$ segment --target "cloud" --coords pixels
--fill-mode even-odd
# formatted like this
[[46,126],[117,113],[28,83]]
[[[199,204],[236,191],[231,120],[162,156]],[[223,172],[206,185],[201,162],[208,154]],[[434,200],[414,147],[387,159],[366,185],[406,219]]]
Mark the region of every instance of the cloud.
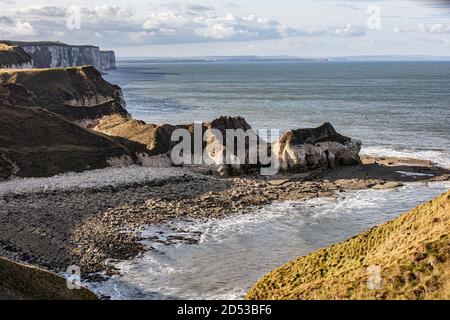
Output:
[[446,33],[450,33],[450,25],[443,24],[437,23],[439,24],[433,24],[429,25],[419,24],[418,29],[420,32],[427,33],[435,34]]
[[344,3],[338,3],[336,6],[336,7],[348,9],[358,11],[362,10],[361,8],[352,4],[343,2]]
[[36,35],[36,32],[32,25],[28,22],[25,22],[20,20],[16,20],[9,17],[4,16],[0,16],[0,33],[3,38],[10,38],[16,36],[32,36]]
[[335,34],[334,35],[347,37],[352,36],[362,36],[366,34],[366,29],[362,27],[356,26],[354,26],[350,24],[349,24],[342,28],[337,28],[333,30],[331,30],[331,34]]
[[411,28],[402,28],[396,27],[392,30],[396,33],[405,33],[418,32],[430,34],[441,34],[450,33],[450,25],[438,23],[434,24],[427,25],[423,24],[419,24],[417,27]]
[[58,6],[28,6],[30,7],[26,7],[16,10],[15,12],[20,15],[28,17],[62,17],[66,16],[66,8]]
[[214,8],[198,4],[188,4],[170,3],[148,14],[137,12],[131,8],[126,6],[105,5],[93,7],[79,7],[81,26],[81,30],[71,30],[67,28],[67,8],[62,6],[31,6],[15,10],[10,14],[12,23],[5,27],[7,31],[3,37],[32,40],[53,39],[74,43],[86,43],[90,40],[103,46],[122,46],[137,45],[235,41],[279,39],[293,37],[312,37],[316,36],[347,37],[360,36],[365,34],[364,28],[349,25],[338,27],[324,27],[294,28],[283,25],[277,20],[252,14],[242,15],[228,13],[220,14],[216,12]]

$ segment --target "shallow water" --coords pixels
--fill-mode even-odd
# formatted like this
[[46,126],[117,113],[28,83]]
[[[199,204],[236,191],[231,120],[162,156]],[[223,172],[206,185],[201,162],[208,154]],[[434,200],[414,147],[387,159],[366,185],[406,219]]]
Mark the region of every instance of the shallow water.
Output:
[[242,298],[247,290],[261,277],[274,268],[299,256],[307,254],[317,249],[343,240],[393,218],[423,202],[431,199],[450,188],[450,182],[438,182],[429,184],[418,183],[410,184],[397,190],[363,190],[338,194],[338,200],[314,199],[303,202],[285,202],[272,204],[253,214],[230,217],[225,219],[205,221],[178,221],[165,225],[149,227],[143,234],[148,238],[157,238],[163,242],[171,239],[171,244],[156,243],[147,239],[146,244],[158,250],[158,252],[150,251],[135,259],[117,264],[123,274],[104,282],[88,285],[96,292],[117,299],[237,299]]

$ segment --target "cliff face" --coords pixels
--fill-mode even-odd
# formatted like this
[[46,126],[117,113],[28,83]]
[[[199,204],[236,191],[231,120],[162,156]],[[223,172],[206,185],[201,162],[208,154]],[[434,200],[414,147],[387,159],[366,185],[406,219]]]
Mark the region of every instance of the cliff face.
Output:
[[12,46],[0,43],[0,68],[5,68],[24,69],[32,67],[32,60],[31,56],[26,53],[25,50],[20,47],[16,46]]
[[[429,202],[423,204],[396,219],[374,228],[351,239],[317,251],[309,255],[298,259],[276,269],[261,279],[248,293],[246,299],[290,299],[408,299],[450,299],[450,190],[448,192]],[[379,271],[379,279],[374,273],[375,269]]]
[[91,65],[100,70],[108,70],[116,68],[116,63],[114,51],[101,51],[99,47],[93,46],[78,46],[70,45],[58,42],[29,42],[7,41],[2,41],[8,45],[20,46],[32,59],[32,66],[35,68],[60,68]]
[[[171,165],[173,164],[170,158],[172,150],[178,143],[178,141],[172,141],[172,135],[176,129],[184,129],[188,131],[190,135],[192,144],[194,141],[195,124],[177,125],[161,124],[163,125],[150,124],[118,115],[113,115],[99,120],[93,130],[109,135],[125,138],[146,145],[149,155],[153,157],[159,156],[159,164]],[[251,130],[250,126],[243,118],[237,117],[220,117],[210,122],[204,123],[201,127],[197,129],[202,136],[209,130],[202,145],[202,154],[206,159],[202,164],[194,163],[193,157],[189,157],[192,163],[183,163],[183,165],[193,165],[204,172],[215,172],[222,175],[230,175],[243,173],[248,171],[251,166],[244,164],[240,164],[233,165],[224,163],[224,157],[226,150],[226,129],[234,129]],[[213,130],[220,131],[222,136],[215,134]],[[249,149],[247,147],[246,156],[248,158]],[[195,147],[192,145],[192,153]],[[256,133],[254,132],[255,137],[257,137]]]
[[[23,106],[38,106],[63,116],[69,120],[76,121],[94,120],[105,115],[116,114],[128,115],[125,106],[125,102],[120,87],[110,84],[103,79],[99,71],[92,66],[60,69],[34,69],[22,70],[4,69],[0,70],[0,84],[10,86],[8,96],[11,103]],[[24,99],[24,95],[28,95],[28,103],[19,103]],[[26,88],[27,93],[18,89],[18,87]],[[5,92],[6,87],[2,88]],[[12,87],[13,84],[18,86]]]

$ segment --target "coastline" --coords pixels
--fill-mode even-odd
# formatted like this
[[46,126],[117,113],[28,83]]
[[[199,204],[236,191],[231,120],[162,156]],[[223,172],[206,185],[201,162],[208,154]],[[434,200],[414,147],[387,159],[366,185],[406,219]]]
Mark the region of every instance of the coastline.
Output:
[[[56,272],[64,272],[67,265],[75,264],[80,266],[85,278],[93,280],[104,280],[97,272],[105,272],[107,277],[115,273],[114,262],[132,259],[145,251],[140,233],[146,226],[163,223],[178,218],[198,219],[219,218],[239,214],[250,213],[275,201],[300,201],[318,197],[333,198],[337,193],[351,190],[396,188],[410,182],[449,181],[450,171],[433,166],[430,161],[397,158],[379,158],[363,157],[364,165],[338,168],[332,171],[317,171],[304,174],[279,175],[270,179],[263,179],[259,177],[221,178],[193,173],[186,169],[166,168],[150,169],[139,167],[134,168],[108,169],[116,178],[103,185],[98,186],[72,187],[66,175],[60,178],[69,182],[66,186],[53,188],[48,183],[45,189],[16,190],[12,193],[0,193],[2,227],[0,255],[19,261],[26,261]],[[127,174],[128,169],[144,176],[141,181],[121,180],[120,174]],[[145,177],[146,170],[157,170],[159,179]],[[41,183],[55,179],[54,184],[58,185],[58,177],[41,179]]]

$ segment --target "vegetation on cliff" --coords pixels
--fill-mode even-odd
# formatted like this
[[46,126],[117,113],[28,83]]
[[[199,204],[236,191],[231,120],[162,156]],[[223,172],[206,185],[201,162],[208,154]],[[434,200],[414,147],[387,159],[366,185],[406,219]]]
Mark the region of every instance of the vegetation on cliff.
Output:
[[0,71],[0,83],[5,84],[16,84],[21,85],[31,92],[35,97],[29,106],[38,106],[63,116],[69,120],[76,121],[89,120],[96,119],[104,115],[117,114],[127,115],[128,114],[125,108],[125,103],[120,87],[111,84],[104,80],[98,70],[91,66],[78,67],[59,69],[32,69],[20,70],[4,69]]
[[[247,294],[246,299],[450,299],[450,190],[448,192],[429,202],[423,204],[394,220],[372,229],[344,242],[317,251],[307,256],[300,258],[274,270],[260,280]],[[376,270],[380,271],[379,287],[370,287],[370,281],[377,280]]]
[[18,300],[48,300],[52,299],[63,300],[95,300],[98,298],[91,292],[84,288],[77,290],[68,290],[66,280],[51,272],[38,268],[16,263],[0,257],[0,300],[7,300],[11,299]]

